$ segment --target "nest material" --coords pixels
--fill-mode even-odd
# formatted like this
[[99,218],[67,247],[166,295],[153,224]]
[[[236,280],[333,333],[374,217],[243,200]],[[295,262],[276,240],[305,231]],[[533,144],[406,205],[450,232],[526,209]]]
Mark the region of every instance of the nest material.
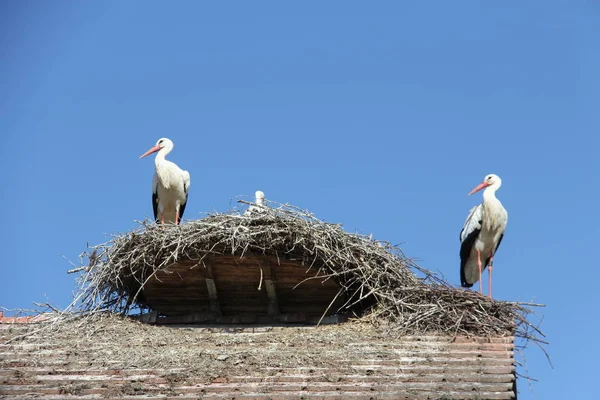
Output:
[[[187,222],[179,226],[169,225],[162,226],[144,221],[140,229],[113,237],[109,242],[93,247],[83,257],[89,261],[79,269],[84,273],[79,277],[80,289],[72,308],[83,313],[105,310],[128,314],[133,308],[145,306],[142,289],[145,283],[158,272],[181,260],[194,260],[201,264],[204,258],[212,254],[231,254],[239,257],[264,254],[281,258],[301,259],[308,266],[321,274],[336,280],[345,292],[347,300],[339,311],[362,312],[363,318],[370,318],[374,322],[389,322],[388,326],[402,334],[434,333],[488,335],[512,335],[540,342],[541,332],[526,319],[532,311],[527,305],[497,301],[474,292],[453,287],[431,272],[419,267],[414,261],[405,256],[399,247],[364,236],[345,232],[340,225],[323,222],[307,212],[291,206],[268,202],[272,207],[245,216],[236,210],[212,214],[203,219]],[[367,311],[357,309],[366,302],[372,305]]]

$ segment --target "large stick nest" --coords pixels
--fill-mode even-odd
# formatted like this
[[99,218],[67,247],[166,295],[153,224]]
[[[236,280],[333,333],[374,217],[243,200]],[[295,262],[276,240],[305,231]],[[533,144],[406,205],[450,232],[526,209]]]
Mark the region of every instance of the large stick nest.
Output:
[[[181,260],[195,260],[201,265],[204,258],[213,254],[242,256],[251,254],[303,260],[307,266],[336,281],[341,285],[348,299],[340,311],[351,311],[377,322],[382,322],[403,334],[435,333],[489,335],[513,335],[538,341],[541,334],[527,319],[532,310],[527,305],[497,301],[474,292],[453,287],[431,272],[419,267],[415,262],[404,255],[400,248],[387,242],[376,241],[367,236],[345,232],[340,225],[323,222],[307,212],[292,206],[268,202],[272,206],[246,216],[238,210],[211,214],[205,218],[184,223],[179,226],[169,225],[161,226],[147,221],[142,223],[140,228],[129,233],[114,235],[110,241],[93,247],[83,258],[82,274],[79,278],[80,288],[73,307],[78,312],[110,311],[129,314],[135,307],[145,307],[142,287],[154,274]],[[363,309],[365,304],[372,305],[367,309]]]

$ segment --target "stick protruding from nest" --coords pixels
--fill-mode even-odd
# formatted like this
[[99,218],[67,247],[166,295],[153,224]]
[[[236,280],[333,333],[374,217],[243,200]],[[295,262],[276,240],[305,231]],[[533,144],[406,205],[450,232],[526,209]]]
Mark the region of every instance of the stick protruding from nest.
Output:
[[[337,281],[345,292],[347,300],[339,311],[354,311],[367,300],[373,305],[365,317],[372,318],[374,323],[384,320],[391,322],[395,331],[410,334],[425,333],[511,335],[541,341],[542,333],[527,320],[531,312],[530,305],[496,301],[474,292],[455,288],[432,272],[420,267],[399,248],[387,242],[377,241],[368,236],[345,232],[340,224],[328,223],[318,219],[311,213],[291,205],[265,201],[264,212],[246,215],[238,210],[211,214],[204,218],[187,222],[178,226],[160,226],[148,221],[142,222],[140,228],[128,233],[113,236],[110,241],[93,247],[88,259],[77,272],[81,272],[80,287],[74,306],[79,312],[107,310],[119,313],[128,313],[136,307],[146,307],[141,294],[145,283],[156,273],[181,260],[192,260],[200,264],[208,256],[214,254],[229,254],[241,258],[248,254],[289,258],[303,261],[309,270],[319,271],[321,275]],[[239,199],[242,204],[252,204]]]

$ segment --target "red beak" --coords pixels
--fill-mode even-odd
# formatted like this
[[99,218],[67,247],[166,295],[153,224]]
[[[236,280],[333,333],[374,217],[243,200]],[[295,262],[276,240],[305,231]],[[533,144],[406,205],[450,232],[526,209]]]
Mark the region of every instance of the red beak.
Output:
[[490,186],[490,184],[486,182],[482,182],[471,191],[468,195],[469,196],[489,186]]
[[140,159],[145,157],[148,156],[148,155],[158,151],[161,149],[157,144],[156,146],[155,146],[151,148],[145,153],[141,156],[140,155]]

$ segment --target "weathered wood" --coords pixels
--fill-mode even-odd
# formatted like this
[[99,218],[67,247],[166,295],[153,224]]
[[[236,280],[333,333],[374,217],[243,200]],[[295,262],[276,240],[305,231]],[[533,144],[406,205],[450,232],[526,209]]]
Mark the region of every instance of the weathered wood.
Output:
[[300,260],[296,261],[264,256],[252,256],[241,258],[229,255],[214,255],[200,263],[194,260],[184,260],[170,266],[164,271],[159,271],[154,278],[148,281],[143,290],[148,306],[162,316],[183,317],[195,313],[208,313],[214,315],[213,322],[220,316],[255,315],[257,320],[267,316],[276,321],[281,314],[305,313],[309,315],[323,315],[332,301],[336,299],[327,312],[328,315],[335,314],[347,299],[343,295],[334,299],[341,286],[332,278],[328,278],[315,266],[309,269],[308,265]]
[[262,265],[264,276],[266,277],[264,281],[268,299],[268,307],[267,311],[268,315],[272,316],[276,316],[280,314],[279,306],[277,298],[276,287],[276,279],[275,268],[271,268],[270,262],[268,259],[262,261]]
[[336,315],[332,315],[321,318],[320,316],[316,317],[312,317],[308,319],[309,324],[310,323],[315,324],[319,323],[319,319],[320,321],[320,325],[325,325],[336,324],[344,322],[348,320],[348,318],[346,315],[338,314]]
[[158,313],[157,311],[153,311],[148,313],[140,315],[139,319],[141,322],[150,323],[157,323]]
[[222,313],[218,298],[217,291],[215,283],[212,272],[212,266],[210,262],[209,262],[206,268],[206,284],[208,292],[209,302],[209,310],[214,313],[218,316],[222,316]]
[[[317,324],[321,317],[320,313],[314,313],[301,312],[281,314],[273,316],[258,312],[256,313],[240,313],[232,315],[220,316],[208,310],[203,312],[193,312],[183,315],[158,317],[158,312],[152,312],[138,316],[136,319],[145,323],[162,325],[185,324],[210,323],[219,325],[226,324],[253,324],[257,323],[266,324]],[[323,325],[341,323],[347,321],[347,316],[338,314],[330,316],[324,317],[320,324]]]
[[278,302],[277,303],[276,286],[275,281],[271,280],[265,280],[265,287],[269,298],[268,307],[268,314],[273,316],[275,315],[279,315],[280,313]]

